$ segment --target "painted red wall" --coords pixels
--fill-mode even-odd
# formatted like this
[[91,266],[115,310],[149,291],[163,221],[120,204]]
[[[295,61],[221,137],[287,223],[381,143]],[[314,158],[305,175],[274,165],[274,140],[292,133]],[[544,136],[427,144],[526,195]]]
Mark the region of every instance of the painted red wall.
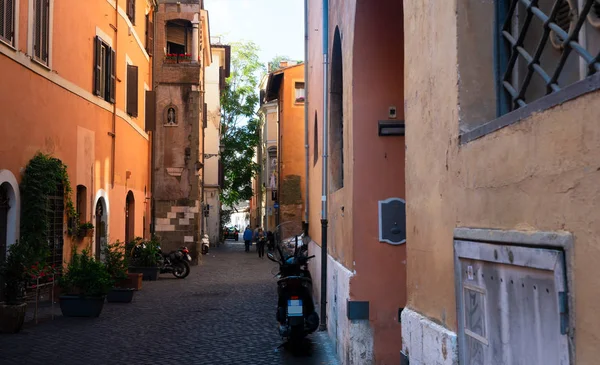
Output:
[[352,300],[368,300],[370,304],[370,319],[374,335],[374,351],[377,364],[397,364],[401,346],[401,328],[398,318],[398,309],[404,307],[406,300],[406,245],[396,246],[379,242],[378,213],[378,201],[393,197],[405,199],[405,137],[378,137],[378,120],[389,120],[389,107],[394,106],[397,111],[397,120],[404,120],[403,63],[403,21],[402,1],[387,0],[376,2],[357,1],[354,38],[353,67],[353,125],[354,187],[353,191],[354,211],[354,250],[356,276],[351,280],[350,293]]

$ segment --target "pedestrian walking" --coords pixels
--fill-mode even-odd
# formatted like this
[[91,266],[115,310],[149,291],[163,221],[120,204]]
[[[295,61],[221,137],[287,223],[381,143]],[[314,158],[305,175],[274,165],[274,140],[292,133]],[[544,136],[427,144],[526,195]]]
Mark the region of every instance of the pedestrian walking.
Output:
[[266,240],[266,237],[264,231],[260,227],[258,232],[257,249],[259,258],[263,258],[264,256],[264,252]]
[[249,252],[251,244],[253,237],[253,232],[250,227],[251,226],[247,226],[243,234],[243,238],[245,243],[245,252]]

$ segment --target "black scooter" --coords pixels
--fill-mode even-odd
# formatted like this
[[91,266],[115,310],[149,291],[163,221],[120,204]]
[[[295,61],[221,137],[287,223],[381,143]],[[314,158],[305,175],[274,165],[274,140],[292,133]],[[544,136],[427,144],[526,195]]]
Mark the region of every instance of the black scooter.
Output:
[[319,325],[319,317],[315,310],[312,295],[312,279],[307,267],[308,261],[314,256],[308,256],[304,245],[299,251],[297,241],[296,242],[294,254],[290,256],[285,255],[279,245],[275,245],[281,259],[277,260],[272,253],[268,252],[267,256],[270,260],[279,264],[278,283],[278,307],[276,317],[279,324],[279,331],[281,336],[285,338],[290,342],[299,342],[307,335],[316,331]]

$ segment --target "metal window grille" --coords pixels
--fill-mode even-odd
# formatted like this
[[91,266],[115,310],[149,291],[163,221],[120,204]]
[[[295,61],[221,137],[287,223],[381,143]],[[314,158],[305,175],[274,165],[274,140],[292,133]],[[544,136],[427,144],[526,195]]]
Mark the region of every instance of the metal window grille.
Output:
[[15,0],[0,0],[0,39],[10,44],[10,45],[14,45],[14,29],[15,9],[14,5]]
[[61,267],[63,262],[64,229],[64,216],[65,212],[64,187],[62,184],[57,184],[54,194],[48,197],[47,218],[48,216],[48,229],[47,233],[50,256],[48,260],[50,264],[56,264],[57,267]]
[[[594,74],[600,70],[600,52],[594,55],[592,49],[586,49],[585,38],[598,40],[599,33],[586,34],[586,19],[590,16],[597,16],[600,11],[600,0],[579,0],[579,9],[574,8],[575,0],[554,0],[553,3],[547,0],[505,0],[497,1],[496,20],[499,26],[498,33],[496,67],[498,83],[498,116],[524,106],[538,98],[560,90],[569,84]],[[531,86],[533,82],[546,88],[540,95],[531,95]],[[563,75],[572,70],[564,71],[574,67],[580,76],[576,81]],[[550,52],[559,53],[549,57]],[[549,42],[553,47],[547,47]]]
[[49,55],[49,12],[50,0],[34,0],[34,34],[33,55],[36,60],[44,64],[48,65]]

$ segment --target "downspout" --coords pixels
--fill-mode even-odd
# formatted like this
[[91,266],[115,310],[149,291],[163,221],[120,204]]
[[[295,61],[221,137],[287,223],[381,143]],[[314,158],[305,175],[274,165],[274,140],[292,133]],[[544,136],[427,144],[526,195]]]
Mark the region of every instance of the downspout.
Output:
[[[116,125],[117,103],[117,65],[118,63],[115,59],[113,63],[114,63],[115,69],[113,71],[115,75],[115,81],[114,90],[115,100],[113,104],[112,123],[112,130],[108,133],[112,140],[111,151],[111,189],[114,188],[115,176],[116,145]],[[119,0],[116,0],[115,7],[115,23],[114,30],[115,38],[114,42],[115,58],[118,54],[118,28],[119,16],[118,12],[119,6]]]
[[328,214],[327,208],[328,186],[328,120],[328,28],[328,0],[323,0],[323,24],[322,28],[323,36],[323,130],[322,187],[321,235],[321,319],[320,330],[323,331],[327,329],[326,309],[327,301],[327,262],[328,258],[327,241],[327,236]]
[[[150,238],[154,237],[155,231],[156,214],[155,205],[155,184],[156,180],[155,175],[155,135],[157,127],[156,127],[156,98],[154,98],[155,107],[153,109],[155,113],[153,117],[154,121],[154,127],[152,131],[150,131],[151,145],[151,159],[150,163],[151,167],[150,178],[150,200],[151,204],[150,219]],[[156,51],[155,42],[157,26],[156,15],[158,12],[158,3],[154,2],[152,22],[153,28],[153,40],[154,44],[152,46],[153,53],[152,58],[152,92],[153,90],[156,96],[156,88],[158,85],[155,75],[156,65]]]
[[[304,30],[305,34],[304,51],[304,74],[305,96],[304,110],[305,152],[305,199],[304,208],[304,230],[305,236],[308,236],[309,218],[309,151],[309,134],[308,130],[309,126],[309,120],[308,113],[309,109],[308,104],[308,69],[307,65],[308,57],[308,0],[304,0]],[[317,133],[316,129],[313,133]]]

